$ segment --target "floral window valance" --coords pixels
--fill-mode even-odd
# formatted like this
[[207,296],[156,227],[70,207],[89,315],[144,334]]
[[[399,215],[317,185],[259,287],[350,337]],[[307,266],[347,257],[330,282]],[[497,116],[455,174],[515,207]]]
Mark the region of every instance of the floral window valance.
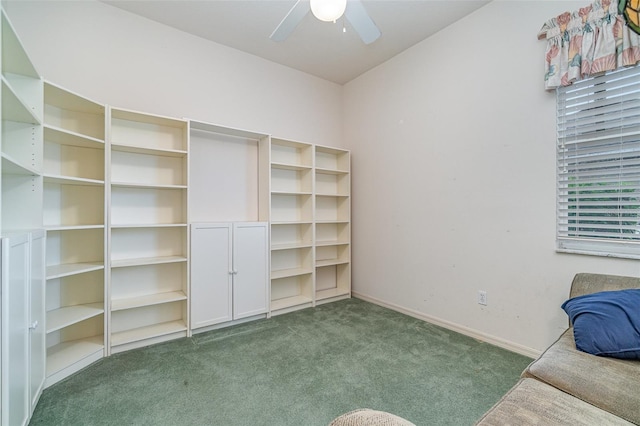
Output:
[[[615,0],[597,0],[590,5],[573,12],[566,12],[546,22],[538,34],[539,39],[546,38],[548,42],[545,59],[545,89],[551,89],[569,85],[576,81],[622,67],[634,65],[640,61],[640,36],[627,26],[624,15],[619,12],[619,2]],[[624,10],[627,1],[619,0]]]

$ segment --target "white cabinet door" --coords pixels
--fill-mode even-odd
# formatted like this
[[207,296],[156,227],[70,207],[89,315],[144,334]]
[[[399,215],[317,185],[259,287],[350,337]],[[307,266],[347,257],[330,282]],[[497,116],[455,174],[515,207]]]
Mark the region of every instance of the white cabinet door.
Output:
[[264,222],[244,222],[242,223],[204,223],[191,225],[191,328],[195,329],[268,312],[268,283],[268,225]]
[[233,304],[233,319],[240,319],[267,312],[269,300],[268,289],[269,285],[268,274],[268,226],[265,222],[235,223],[233,235],[233,263],[234,267]]
[[2,425],[24,425],[28,421],[30,409],[29,390],[29,360],[28,356],[29,344],[28,322],[29,318],[28,302],[29,244],[28,234],[21,234],[2,239],[2,372]]
[[224,224],[193,224],[191,228],[191,325],[192,329],[208,326],[232,320],[232,227],[230,223]]
[[31,232],[30,249],[30,292],[29,296],[30,306],[29,334],[30,344],[29,350],[30,368],[30,413],[34,410],[43,388],[46,375],[46,346],[45,303],[46,266],[45,255],[46,242],[44,230]]

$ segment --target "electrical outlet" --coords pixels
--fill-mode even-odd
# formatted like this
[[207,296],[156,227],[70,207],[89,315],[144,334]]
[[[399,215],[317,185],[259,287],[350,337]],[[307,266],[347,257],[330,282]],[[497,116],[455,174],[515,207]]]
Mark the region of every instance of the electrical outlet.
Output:
[[478,293],[478,304],[485,305],[487,305],[487,292],[483,290],[480,290]]

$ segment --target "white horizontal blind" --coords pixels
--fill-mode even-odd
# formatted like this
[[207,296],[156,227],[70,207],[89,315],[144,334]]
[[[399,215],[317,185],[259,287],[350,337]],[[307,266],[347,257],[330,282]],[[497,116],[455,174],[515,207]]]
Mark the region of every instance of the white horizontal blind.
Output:
[[557,153],[557,231],[558,249],[563,250],[610,256],[640,257],[640,67],[632,67],[612,72],[557,89],[557,130],[558,134]]

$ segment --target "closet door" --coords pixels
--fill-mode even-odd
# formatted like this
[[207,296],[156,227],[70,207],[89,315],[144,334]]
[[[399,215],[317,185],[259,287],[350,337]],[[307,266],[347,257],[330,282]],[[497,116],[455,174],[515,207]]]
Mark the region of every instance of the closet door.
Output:
[[23,425],[27,423],[30,411],[29,390],[29,343],[28,324],[29,316],[28,303],[29,241],[27,233],[2,239],[2,391],[2,425]]
[[232,266],[232,225],[228,222],[218,224],[191,224],[191,324],[194,329],[233,320],[232,301]]
[[240,319],[268,312],[269,297],[268,290],[269,286],[268,237],[268,225],[264,222],[250,222],[248,223],[235,223],[233,229],[233,319]]

